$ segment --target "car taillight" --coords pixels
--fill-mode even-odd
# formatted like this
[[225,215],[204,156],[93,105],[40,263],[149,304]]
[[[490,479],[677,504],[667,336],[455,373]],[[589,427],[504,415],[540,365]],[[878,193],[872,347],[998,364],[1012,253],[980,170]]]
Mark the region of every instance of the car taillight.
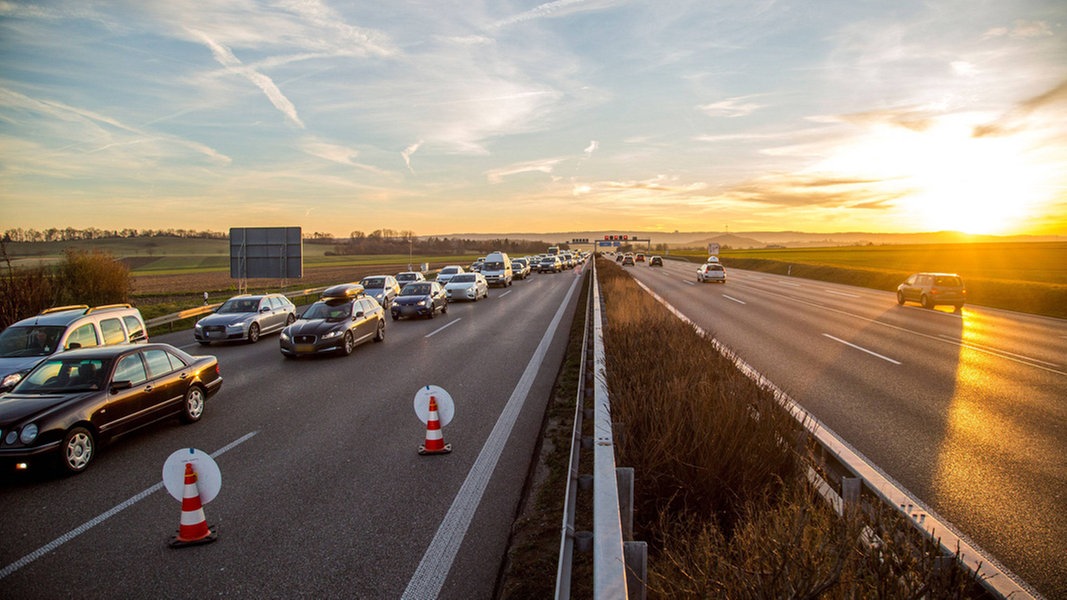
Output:
[[220,367],[218,363],[217,364],[216,362],[215,369],[217,375],[221,375]]

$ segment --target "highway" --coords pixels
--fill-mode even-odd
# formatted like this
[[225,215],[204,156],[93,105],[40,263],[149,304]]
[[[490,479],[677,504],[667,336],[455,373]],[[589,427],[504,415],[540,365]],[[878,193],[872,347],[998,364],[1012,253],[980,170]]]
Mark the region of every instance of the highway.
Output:
[[708,331],[912,493],[1048,598],[1067,598],[1067,430],[1067,321],[967,305],[959,314],[950,307],[927,310],[915,305],[898,306],[892,293],[732,269],[725,284],[696,283],[696,264],[666,259],[664,268],[639,265],[624,268],[704,330]]
[[[492,595],[549,397],[560,364],[583,278],[569,272],[532,276],[507,288],[493,288],[485,301],[450,304],[448,313],[431,320],[389,321],[384,342],[362,344],[348,357],[285,360],[279,352],[277,333],[252,344],[196,346],[189,331],[153,337],[196,354],[215,354],[225,382],[199,423],[184,427],[172,419],[105,446],[86,473],[66,478],[19,476],[0,483],[0,596],[7,598],[188,598],[193,597],[316,598],[488,598]],[[166,544],[179,527],[181,505],[160,486],[163,463],[172,452],[193,447],[214,455],[223,479],[220,494],[203,508],[209,525],[218,529],[217,542],[174,550]],[[441,385],[455,401],[455,418],[442,432],[453,453],[439,456],[418,456],[427,431],[412,407],[415,394],[425,385]]]

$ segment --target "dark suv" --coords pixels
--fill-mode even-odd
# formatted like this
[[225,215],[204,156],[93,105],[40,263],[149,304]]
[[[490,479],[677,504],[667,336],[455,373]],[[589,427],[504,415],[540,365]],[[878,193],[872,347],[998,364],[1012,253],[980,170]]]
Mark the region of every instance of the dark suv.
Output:
[[923,307],[932,309],[937,305],[953,305],[958,311],[964,306],[966,298],[966,290],[961,277],[957,274],[943,273],[914,273],[897,287],[897,302],[901,305],[908,301],[919,302]]

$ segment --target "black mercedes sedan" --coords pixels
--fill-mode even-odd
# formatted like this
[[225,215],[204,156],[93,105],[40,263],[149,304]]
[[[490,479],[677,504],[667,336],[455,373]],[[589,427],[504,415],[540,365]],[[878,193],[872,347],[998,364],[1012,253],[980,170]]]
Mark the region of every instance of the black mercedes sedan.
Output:
[[75,474],[84,471],[95,457],[99,444],[163,419],[176,416],[186,423],[200,421],[208,399],[219,391],[222,381],[217,360],[214,356],[193,356],[168,344],[152,343],[141,345],[119,345],[75,349],[57,354],[41,362],[9,393],[0,395],[0,460],[21,471],[41,463],[55,462],[64,473]]

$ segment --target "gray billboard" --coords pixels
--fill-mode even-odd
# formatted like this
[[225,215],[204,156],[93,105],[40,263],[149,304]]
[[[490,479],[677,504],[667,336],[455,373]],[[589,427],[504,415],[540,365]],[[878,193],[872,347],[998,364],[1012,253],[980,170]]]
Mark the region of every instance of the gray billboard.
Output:
[[264,227],[242,228],[230,228],[230,277],[236,279],[271,278],[289,279],[302,277],[302,236],[300,227]]

